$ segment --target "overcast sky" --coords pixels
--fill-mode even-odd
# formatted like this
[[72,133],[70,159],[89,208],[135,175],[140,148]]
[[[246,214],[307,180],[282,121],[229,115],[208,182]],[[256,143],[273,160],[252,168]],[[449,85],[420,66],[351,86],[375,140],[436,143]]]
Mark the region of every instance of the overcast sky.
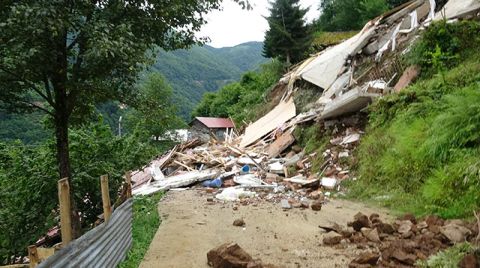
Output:
[[[204,26],[198,36],[209,36],[211,40],[210,46],[217,47],[233,46],[250,41],[263,41],[265,32],[268,28],[268,22],[262,17],[269,15],[269,0],[249,0],[253,7],[253,11],[242,10],[240,6],[231,0],[225,0],[223,3],[223,10],[213,12],[207,15],[208,24]],[[306,14],[309,21],[319,16],[318,7],[321,0],[300,0],[302,7],[310,7],[309,13]]]

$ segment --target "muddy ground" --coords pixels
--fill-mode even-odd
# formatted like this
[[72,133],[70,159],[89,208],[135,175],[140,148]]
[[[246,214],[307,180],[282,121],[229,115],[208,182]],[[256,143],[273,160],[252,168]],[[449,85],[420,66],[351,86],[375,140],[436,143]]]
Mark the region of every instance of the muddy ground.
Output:
[[[159,204],[159,212],[162,222],[140,267],[208,267],[206,254],[209,250],[226,242],[235,242],[255,258],[261,259],[265,263],[277,264],[281,267],[347,267],[351,260],[368,249],[360,249],[354,244],[341,244],[335,247],[321,245],[324,232],[318,225],[328,225],[335,222],[344,225],[359,211],[366,214],[377,213],[385,220],[391,218],[386,210],[344,200],[332,200],[323,206],[321,211],[295,208],[284,211],[279,204],[274,204],[264,201],[257,204],[242,205],[229,202],[212,204],[207,201],[208,195],[202,190],[188,190],[184,191],[170,191]],[[233,226],[234,220],[244,218],[246,226],[242,227]]]

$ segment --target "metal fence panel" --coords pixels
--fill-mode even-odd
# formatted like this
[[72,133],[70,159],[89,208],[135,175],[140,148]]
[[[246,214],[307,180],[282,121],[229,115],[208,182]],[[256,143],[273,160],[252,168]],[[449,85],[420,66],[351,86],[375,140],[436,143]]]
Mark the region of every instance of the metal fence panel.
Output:
[[72,242],[49,258],[37,266],[41,268],[45,267],[56,267],[60,268],[67,267],[115,267],[125,258],[126,254],[132,243],[132,222],[133,210],[132,212],[133,198],[126,201],[114,211],[110,219],[107,223],[103,223]]

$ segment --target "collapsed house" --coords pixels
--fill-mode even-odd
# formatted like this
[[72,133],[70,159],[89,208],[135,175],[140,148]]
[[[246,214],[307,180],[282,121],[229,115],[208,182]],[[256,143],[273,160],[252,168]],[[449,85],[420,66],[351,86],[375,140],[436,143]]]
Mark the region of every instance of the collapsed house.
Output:
[[218,140],[225,140],[225,138],[229,137],[234,130],[235,126],[232,120],[228,118],[199,117],[195,117],[190,124],[189,139],[197,138],[203,141],[208,142],[212,136]]
[[[202,182],[204,187],[221,189],[216,196],[218,200],[233,201],[245,198],[260,198],[280,203],[285,210],[294,206],[317,208],[314,203],[325,198],[331,190],[340,190],[342,180],[353,179],[344,160],[352,157],[352,151],[360,139],[362,131],[353,124],[337,132],[321,156],[316,153],[306,154],[302,147],[295,145],[294,129],[300,124],[311,121],[323,122],[326,127],[352,120],[344,116],[359,112],[375,99],[408,86],[419,72],[415,66],[403,66],[398,57],[408,51],[420,31],[436,20],[455,20],[477,16],[480,9],[480,3],[475,0],[450,0],[439,12],[434,0],[414,0],[400,6],[367,23],[357,35],[337,45],[328,48],[302,62],[282,78],[274,88],[282,96],[272,110],[247,127],[242,135],[226,131],[226,139],[211,139],[206,143],[198,139],[193,139],[174,148],[142,170],[135,172],[132,177],[134,195],[143,195],[174,188],[190,186]],[[318,91],[320,96],[311,108],[300,113],[295,101],[295,93],[302,90],[301,83],[308,83]],[[191,125],[210,132],[212,119],[198,118]],[[314,159],[323,161],[317,170],[311,170]],[[222,124],[222,129],[229,129],[231,125]]]

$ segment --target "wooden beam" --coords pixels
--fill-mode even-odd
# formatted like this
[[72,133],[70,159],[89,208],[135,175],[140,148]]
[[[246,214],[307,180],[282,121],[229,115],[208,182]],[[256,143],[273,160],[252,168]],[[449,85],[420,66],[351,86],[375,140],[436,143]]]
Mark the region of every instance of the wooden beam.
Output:
[[126,188],[127,186],[126,195],[127,199],[131,198],[132,197],[132,193],[131,176],[131,171],[127,171],[125,175],[126,181]]
[[29,267],[32,268],[36,267],[40,261],[38,255],[37,249],[35,245],[31,245],[29,246],[28,247],[28,255],[30,262]]
[[109,193],[108,179],[108,175],[102,175],[101,178],[101,187],[102,201],[103,203],[104,219],[106,223],[110,218],[112,213],[110,198]]
[[66,246],[72,239],[71,211],[70,194],[70,189],[68,180],[69,179],[65,178],[58,181],[58,195],[60,207],[60,214],[61,234],[63,245]]

